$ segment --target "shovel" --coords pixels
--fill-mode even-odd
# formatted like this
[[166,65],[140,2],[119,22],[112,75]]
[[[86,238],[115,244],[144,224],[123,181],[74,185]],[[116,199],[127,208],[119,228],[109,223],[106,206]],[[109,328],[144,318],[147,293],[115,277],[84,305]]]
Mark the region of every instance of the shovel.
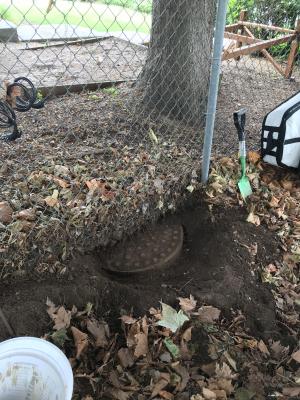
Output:
[[241,172],[242,174],[240,179],[238,182],[238,187],[240,191],[241,195],[244,200],[253,193],[251,187],[248,177],[246,175],[246,152],[245,133],[244,131],[246,119],[246,110],[243,108],[233,114],[234,122],[237,129],[239,141],[239,155],[241,167]]

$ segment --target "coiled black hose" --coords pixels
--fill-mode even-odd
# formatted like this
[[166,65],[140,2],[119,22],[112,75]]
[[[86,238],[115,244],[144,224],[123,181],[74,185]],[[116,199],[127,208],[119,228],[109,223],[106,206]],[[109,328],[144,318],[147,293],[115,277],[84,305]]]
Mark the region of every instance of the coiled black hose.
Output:
[[6,102],[2,101],[0,101],[0,128],[13,128],[13,132],[2,136],[0,140],[9,141],[13,141],[20,137],[21,133],[18,129],[16,121],[16,116],[14,111],[10,105]]
[[[24,77],[19,77],[15,79],[13,83],[8,85],[6,93],[8,99],[13,99],[12,103],[15,110],[19,112],[24,112],[28,111],[32,108],[36,109],[40,109],[44,107],[44,100],[37,100],[37,91],[32,82],[28,78]],[[13,128],[13,132],[9,134],[5,135],[0,138],[2,140],[8,141],[12,141],[20,137],[21,133],[17,127],[16,116],[14,111],[11,105],[6,101],[0,101],[0,128]],[[20,90],[17,96],[14,95],[14,91],[17,87]]]
[[16,87],[20,88],[20,95],[16,97],[15,105],[15,109],[20,112],[26,112],[32,108],[39,109],[44,106],[44,100],[37,100],[37,92],[32,82],[28,78],[24,77],[20,77],[15,79],[13,83],[7,86],[7,96],[10,97],[13,91]]

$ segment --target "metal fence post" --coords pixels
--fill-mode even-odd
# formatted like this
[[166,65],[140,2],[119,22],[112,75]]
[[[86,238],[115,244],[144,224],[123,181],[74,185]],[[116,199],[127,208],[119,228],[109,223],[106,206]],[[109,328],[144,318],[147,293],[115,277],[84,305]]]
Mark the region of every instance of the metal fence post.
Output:
[[214,37],[213,54],[210,80],[208,97],[206,119],[203,153],[202,172],[201,177],[203,183],[206,183],[208,179],[210,163],[211,151],[213,136],[215,120],[220,73],[222,52],[223,48],[224,34],[226,22],[226,17],[228,0],[218,0],[217,14],[216,19],[215,33]]

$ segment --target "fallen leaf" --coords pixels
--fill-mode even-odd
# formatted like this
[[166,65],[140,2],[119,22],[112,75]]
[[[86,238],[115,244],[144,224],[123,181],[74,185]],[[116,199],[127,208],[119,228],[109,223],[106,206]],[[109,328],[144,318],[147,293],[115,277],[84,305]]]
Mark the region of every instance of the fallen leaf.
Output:
[[182,339],[187,342],[191,341],[192,337],[192,331],[193,327],[192,326],[188,328],[183,332],[182,337]]
[[71,321],[71,311],[66,310],[63,306],[61,306],[57,308],[54,307],[53,303],[49,301],[50,306],[49,304],[47,311],[54,323],[53,329],[55,330],[59,330],[65,328],[65,329],[69,328]]
[[157,383],[156,382],[152,390],[151,397],[152,398],[156,397],[159,393],[162,390],[169,384],[170,380],[171,379],[160,378]]
[[122,384],[119,378],[119,376],[116,370],[112,370],[111,372],[110,370],[109,376],[109,380],[112,385],[116,388],[121,388]]
[[300,387],[298,386],[296,387],[284,387],[283,390],[283,395],[293,397],[293,398],[299,396],[300,394]]
[[147,335],[143,332],[142,332],[135,334],[136,346],[134,352],[134,356],[137,358],[144,356],[148,353],[148,339]]
[[44,200],[46,204],[50,207],[55,207],[58,203],[58,197],[59,193],[57,189],[56,189],[52,192],[54,193],[50,196],[47,196]]
[[292,359],[299,363],[300,363],[300,350],[297,350],[299,351],[293,353],[291,356]]
[[216,400],[217,398],[216,394],[213,391],[208,389],[204,387],[202,390],[202,393],[205,399],[206,400]]
[[247,218],[247,222],[251,223],[257,226],[261,225],[260,224],[260,220],[259,216],[256,215],[252,212],[250,212]]
[[231,379],[235,378],[236,375],[234,374],[232,374],[232,372],[229,366],[225,363],[221,364],[223,365],[217,364],[216,367],[216,375],[218,378],[222,378],[230,380]]
[[154,132],[152,128],[150,128],[149,131],[148,136],[149,134],[149,137],[153,143],[158,144],[158,139]]
[[270,273],[276,273],[278,269],[277,268],[274,264],[269,264],[266,268],[266,270]]
[[57,346],[62,347],[63,347],[66,341],[69,340],[68,335],[67,337],[67,332],[65,328],[63,328],[51,334],[51,338],[52,340]]
[[260,340],[258,343],[258,348],[263,354],[270,355],[270,353],[267,347],[263,341],[264,340]]
[[17,215],[17,218],[23,220],[30,221],[34,221],[36,218],[36,213],[35,209],[31,208],[20,211]]
[[97,180],[98,179],[93,179],[89,181],[86,181],[85,183],[87,187],[88,187],[89,191],[93,191],[97,190],[102,194],[107,194],[107,192],[109,192],[111,188],[110,187],[105,181]]
[[128,348],[123,348],[119,349],[118,353],[117,353],[119,361],[122,367],[125,368],[125,369],[134,365],[134,360],[130,351]]
[[215,362],[211,362],[213,363],[205,364],[201,365],[200,368],[203,372],[204,372],[209,376],[213,376],[215,374],[216,368],[216,364]]
[[237,371],[237,368],[235,360],[234,360],[228,352],[229,351],[225,351],[223,354],[226,358],[231,367],[235,370],[233,371]]
[[239,388],[235,391],[234,395],[235,400],[250,400],[254,398],[255,394],[254,392],[249,390],[245,388]]
[[60,187],[65,189],[69,187],[70,186],[68,182],[66,180],[56,177],[54,177],[53,180],[53,182],[60,186]]
[[278,199],[274,196],[272,196],[272,197],[268,204],[269,204],[269,206],[273,208],[277,208],[279,205],[279,199]]
[[169,329],[173,332],[175,333],[185,322],[189,320],[189,318],[184,314],[182,310],[181,309],[178,313],[174,308],[164,303],[160,303],[162,304],[162,319],[156,323],[157,325],[162,326]]
[[118,400],[127,400],[131,397],[133,393],[132,391],[128,391],[126,392],[120,389],[116,388],[110,388],[108,392],[111,396],[113,399]]
[[138,321],[137,320],[130,316],[124,315],[119,318],[123,321],[121,322],[124,322],[126,324],[134,324]]
[[75,327],[71,327],[71,329],[73,336],[76,349],[76,358],[79,359],[82,353],[87,349],[88,345],[88,336],[87,334],[82,332],[78,329]]
[[175,344],[174,343],[171,338],[165,338],[164,341],[164,343],[168,350],[175,359],[179,357],[180,356],[180,352],[179,347]]
[[248,159],[250,163],[255,164],[259,161],[260,161],[261,158],[260,153],[259,153],[255,151],[249,151],[248,154]]
[[69,168],[65,166],[61,165],[55,165],[54,170],[54,174],[56,175],[69,176],[70,172]]
[[287,355],[289,350],[289,346],[287,347],[282,346],[279,340],[274,342],[271,342],[270,350],[271,350],[272,355],[276,360],[280,360],[281,359]]
[[164,188],[163,190],[164,184],[164,183],[162,179],[158,178],[153,181],[154,188],[155,187],[158,194],[163,194]]
[[283,179],[282,181],[281,179],[281,183],[280,181],[282,187],[286,190],[291,191],[293,188],[293,183],[292,181]]
[[94,338],[96,347],[100,348],[104,348],[108,346],[108,342],[107,337],[108,328],[107,324],[103,323],[101,323],[93,319],[94,320],[88,320],[87,323],[87,329],[91,334]]
[[202,306],[202,307],[198,309],[198,318],[201,322],[206,323],[212,323],[217,320],[219,319],[220,313],[221,312],[219,309],[212,306]]
[[179,303],[181,307],[181,309],[185,312],[189,312],[195,309],[197,302],[191,294],[189,298],[185,298],[179,297]]
[[214,389],[214,393],[216,394],[218,400],[227,400],[227,395],[225,390],[222,390]]
[[174,395],[171,393],[164,390],[162,390],[158,393],[159,395],[159,396],[167,400],[172,400],[174,399]]
[[193,185],[190,185],[185,188],[191,193],[193,193],[193,192],[195,188]]
[[46,300],[46,304],[48,308],[47,311],[48,314],[51,318],[53,313],[54,314],[58,308],[59,307],[56,307],[54,303],[48,298]]
[[7,224],[9,224],[12,220],[13,210],[7,202],[0,202],[0,223]]
[[181,380],[177,387],[177,391],[182,392],[183,392],[187,385],[190,379],[190,376],[187,369],[183,366],[177,363],[173,363],[175,364],[171,364],[172,369],[180,376]]

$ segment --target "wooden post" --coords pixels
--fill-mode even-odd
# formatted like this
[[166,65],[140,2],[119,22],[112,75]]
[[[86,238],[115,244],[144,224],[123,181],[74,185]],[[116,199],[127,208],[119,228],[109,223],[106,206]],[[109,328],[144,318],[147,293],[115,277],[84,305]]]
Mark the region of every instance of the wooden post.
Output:
[[[262,49],[261,51],[262,53],[267,59],[282,76],[285,76],[285,71],[274,59],[269,53],[266,49]],[[255,38],[251,31],[245,26],[244,27],[244,31],[253,39]]]
[[[240,22],[243,22],[247,20],[248,13],[247,10],[241,10],[240,15]],[[236,46],[237,49],[241,48],[243,44],[243,42],[237,41]],[[239,31],[238,29],[238,34],[241,34],[241,36],[244,32],[243,26]],[[237,57],[236,60],[239,61],[241,57]]]
[[292,74],[298,52],[300,41],[300,19],[297,19],[296,22],[295,26],[295,30],[297,34],[297,36],[293,42],[291,43],[291,47],[289,55],[285,72],[285,76],[286,78],[290,78]]

